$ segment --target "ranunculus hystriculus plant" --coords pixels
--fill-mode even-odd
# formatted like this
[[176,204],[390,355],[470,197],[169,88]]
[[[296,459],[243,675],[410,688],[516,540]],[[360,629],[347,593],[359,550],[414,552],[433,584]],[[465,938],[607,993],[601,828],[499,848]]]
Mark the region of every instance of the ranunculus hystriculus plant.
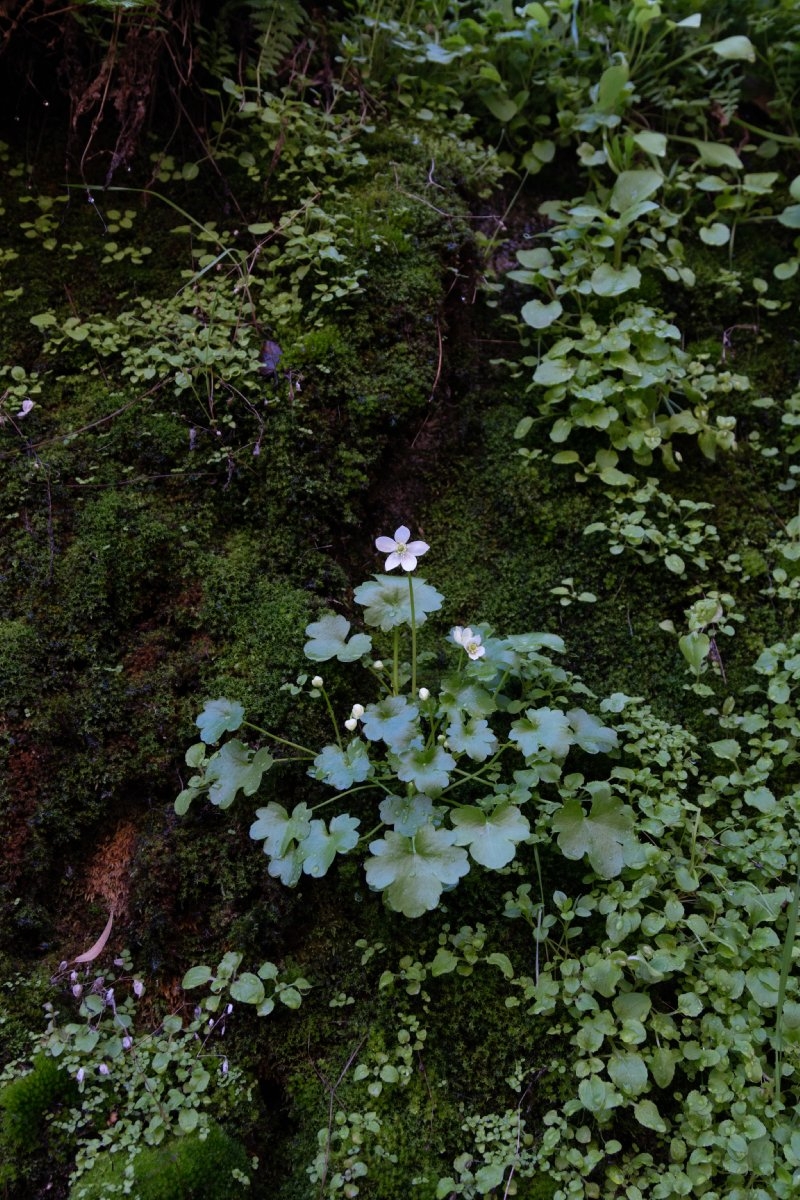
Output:
[[[587,857],[594,870],[606,879],[639,862],[642,851],[633,834],[633,814],[607,783],[562,775],[565,762],[574,746],[593,756],[615,750],[618,734],[574,701],[592,694],[580,681],[554,664],[548,654],[564,651],[560,637],[545,632],[499,637],[486,625],[455,626],[443,638],[442,654],[417,654],[417,630],[443,606],[443,595],[416,573],[418,561],[430,548],[401,525],[391,537],[377,538],[377,549],[386,556],[385,571],[357,587],[354,596],[372,633],[353,631],[343,615],[325,615],[307,626],[304,653],[314,665],[332,661],[353,666],[359,675],[351,706],[338,713],[321,675],[301,675],[291,690],[327,707],[333,739],[317,751],[248,722],[241,704],[224,698],[208,701],[196,721],[202,740],[188,749],[185,762],[195,771],[174,804],[181,816],[201,794],[221,809],[230,806],[239,792],[253,797],[267,771],[283,763],[303,763],[311,780],[307,798],[289,811],[275,800],[256,810],[249,836],[263,845],[270,875],[293,887],[303,875],[324,876],[338,854],[362,854],[368,886],[383,893],[387,906],[413,918],[436,907],[444,890],[452,889],[474,864],[494,870],[509,866],[522,844],[557,838],[561,851],[571,859]],[[215,752],[208,749],[235,732]]]

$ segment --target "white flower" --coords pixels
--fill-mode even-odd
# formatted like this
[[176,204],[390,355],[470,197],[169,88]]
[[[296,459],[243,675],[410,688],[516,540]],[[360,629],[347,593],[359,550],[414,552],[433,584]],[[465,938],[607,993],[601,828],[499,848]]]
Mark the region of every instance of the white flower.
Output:
[[373,666],[376,671],[382,671],[384,667],[384,664],[382,660],[374,660]]
[[425,687],[421,687],[418,692],[419,699],[423,701],[427,701],[430,697],[430,691]]
[[321,688],[323,685],[323,680],[321,676],[315,675],[311,681],[312,687],[317,688]]
[[400,526],[395,532],[393,538],[382,536],[377,538],[375,543],[377,548],[380,552],[388,555],[385,565],[387,571],[393,570],[396,566],[400,566],[406,571],[413,571],[417,565],[417,559],[429,550],[429,545],[421,541],[410,541],[410,530],[404,526]]
[[358,719],[362,717],[365,711],[364,706],[359,703],[357,703],[352,706],[351,717]]
[[358,723],[355,718],[348,718],[344,723],[345,728],[349,731],[352,732],[357,729]]
[[471,660],[476,660],[486,654],[485,648],[482,644],[482,638],[480,634],[474,633],[470,627],[456,627],[450,632],[454,642],[462,647],[466,652]]

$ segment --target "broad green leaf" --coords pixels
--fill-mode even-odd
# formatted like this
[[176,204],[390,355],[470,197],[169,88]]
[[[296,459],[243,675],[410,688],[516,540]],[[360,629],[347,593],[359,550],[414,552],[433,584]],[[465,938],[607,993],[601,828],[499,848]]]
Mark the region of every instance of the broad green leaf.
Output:
[[271,877],[278,878],[287,887],[295,887],[301,877],[303,865],[303,852],[301,846],[294,845],[282,855],[271,859],[268,866],[268,872]]
[[558,834],[558,845],[567,858],[577,860],[586,855],[590,864],[600,878],[609,879],[618,876],[625,865],[639,860],[639,849],[634,836],[633,811],[618,798],[610,795],[601,795],[593,800],[588,817],[578,799],[570,799],[556,811],[551,826]]
[[496,711],[497,705],[492,694],[476,682],[465,680],[461,674],[451,674],[443,679],[440,700],[440,711],[454,716],[464,710],[470,717],[487,717]]
[[636,1103],[634,1107],[634,1115],[639,1124],[649,1129],[662,1133],[667,1132],[667,1126],[653,1101],[645,1099]]
[[603,73],[598,84],[597,108],[602,112],[607,113],[613,112],[621,98],[625,95],[629,77],[628,66],[624,63],[610,65]]
[[664,561],[667,568],[669,570],[673,573],[679,575],[685,573],[685,565],[683,559],[678,555],[673,553],[666,556]]
[[239,789],[246,795],[252,795],[258,790],[264,773],[273,765],[274,760],[266,747],[254,753],[238,739],[232,739],[210,758],[206,770],[206,780],[210,785],[208,795],[211,803],[224,809],[231,805]]
[[752,968],[746,972],[745,980],[747,988],[757,1005],[763,1008],[771,1008],[777,1006],[779,990],[779,975],[777,971],[771,968]]
[[708,226],[702,226],[699,231],[700,238],[705,244],[716,246],[721,246],[727,244],[730,238],[730,230],[728,226],[720,222],[715,222]]
[[512,119],[518,111],[518,107],[514,101],[508,96],[502,93],[483,93],[481,98],[488,109],[500,122],[506,123]]
[[187,765],[195,769],[202,768],[206,761],[206,748],[203,742],[195,744],[187,749],[184,757]]
[[778,221],[783,225],[789,228],[800,228],[800,204],[794,204],[786,207],[778,216]]
[[641,282],[641,274],[638,268],[630,264],[618,270],[607,264],[602,264],[593,271],[591,278],[592,291],[597,295],[604,297],[611,297],[620,295],[632,289],[639,287]]
[[546,750],[556,757],[564,757],[573,743],[574,735],[567,716],[561,711],[545,707],[538,709],[527,709],[525,717],[512,723],[509,738],[516,743],[526,758],[535,756],[540,750]]
[[414,745],[421,745],[422,741],[418,720],[419,711],[417,706],[408,702],[404,696],[389,696],[376,703],[368,704],[362,717],[362,729],[365,737],[372,741],[384,741],[393,751],[400,752]]
[[590,754],[607,753],[616,748],[618,744],[618,735],[614,730],[603,725],[601,721],[580,708],[576,708],[567,712],[567,717],[575,735],[575,743]]
[[245,713],[241,704],[221,698],[216,700],[207,702],[203,710],[198,716],[195,723],[201,731],[200,735],[203,742],[207,744],[212,744],[218,741],[224,732],[232,732],[238,730],[244,718]]
[[497,740],[485,719],[474,718],[465,722],[459,714],[446,729],[447,747],[455,753],[466,753],[474,762],[483,762],[497,749]]
[[250,827],[249,836],[254,840],[264,840],[264,853],[274,857],[280,857],[284,855],[293,841],[300,842],[309,834],[311,822],[311,811],[305,803],[297,805],[290,816],[284,807],[273,801],[265,807],[256,810],[257,819]]
[[553,263],[553,256],[550,250],[545,247],[539,247],[529,250],[517,250],[517,259],[522,266],[534,270],[543,270],[549,268]]
[[608,1061],[608,1072],[614,1084],[626,1095],[637,1095],[646,1090],[648,1085],[648,1072],[644,1061],[641,1056],[635,1053],[614,1053]]
[[421,793],[435,797],[449,784],[449,772],[453,770],[456,764],[451,755],[439,744],[425,747],[412,747],[397,756],[396,774],[401,781],[411,783]]
[[707,142],[694,139],[693,143],[701,160],[705,165],[713,168],[728,167],[738,170],[743,168],[743,163],[732,147],[724,143]]
[[516,806],[502,802],[490,815],[475,806],[465,806],[451,810],[451,819],[455,829],[457,845],[467,846],[473,859],[480,864],[491,869],[500,869],[512,861],[515,855],[517,844],[529,837],[530,827],[526,818]]
[[304,655],[314,662],[326,661],[334,657],[343,663],[355,661],[371,651],[372,639],[368,634],[354,634],[350,641],[346,640],[351,627],[349,622],[341,615],[327,615],[307,626],[305,632],[310,640],[304,645]]
[[211,968],[206,965],[198,965],[189,969],[184,976],[181,985],[183,989],[189,989],[204,985],[212,979],[213,975]]
[[667,1047],[656,1047],[652,1052],[648,1061],[650,1072],[657,1086],[661,1088],[668,1088],[672,1082],[675,1073],[676,1061],[675,1053]]
[[375,575],[373,579],[356,588],[354,594],[356,602],[366,607],[364,617],[368,625],[379,626],[385,633],[404,624],[411,625],[409,582],[413,588],[416,624],[417,628],[424,623],[428,614],[440,609],[444,598],[438,591],[418,576],[397,577],[386,575]]
[[581,1080],[578,1089],[578,1096],[582,1105],[589,1111],[601,1116],[616,1107],[621,1103],[622,1098],[611,1085],[595,1074]]
[[665,156],[667,149],[667,139],[665,135],[661,133],[653,131],[641,131],[634,136],[634,142],[647,153],[656,156],[661,157]]
[[340,814],[331,819],[329,832],[323,820],[316,819],[311,821],[310,831],[301,844],[303,856],[303,872],[314,877],[325,876],[337,853],[345,854],[357,845],[359,820],[347,814]]
[[371,857],[365,861],[366,878],[370,887],[384,892],[388,906],[408,917],[416,917],[437,907],[444,886],[453,887],[469,869],[468,857],[463,849],[454,845],[456,835],[452,830],[436,829],[429,825],[422,828],[411,838],[389,830],[383,839],[370,843]]
[[243,972],[230,985],[230,995],[234,1000],[242,1003],[258,1005],[265,999],[264,985],[258,976],[249,972]]
[[30,323],[34,324],[37,328],[43,329],[57,325],[57,320],[55,316],[52,312],[46,312],[36,315],[30,318]]
[[314,760],[314,767],[308,771],[309,775],[341,791],[348,789],[356,782],[362,782],[370,776],[373,770],[366,746],[360,739],[355,738],[343,749],[331,744],[326,746]]
[[533,383],[545,387],[551,387],[565,382],[572,378],[575,372],[575,368],[571,366],[564,360],[544,358],[537,367],[533,377]]
[[695,630],[679,638],[679,649],[695,675],[699,675],[710,650],[710,638],[705,634]]
[[199,1121],[199,1114],[196,1109],[183,1107],[179,1110],[178,1117],[178,1122],[183,1133],[191,1133],[197,1128]]
[[395,831],[405,836],[413,837],[423,825],[431,824],[434,811],[433,803],[429,797],[421,794],[401,797],[392,795],[385,798],[379,806],[379,816],[385,824],[393,826]]
[[433,961],[430,965],[431,969],[431,976],[436,977],[450,973],[457,967],[459,960],[457,956],[450,950],[444,947],[440,946],[437,951]]
[[552,325],[561,315],[563,311],[563,306],[557,299],[546,305],[536,298],[525,304],[521,311],[522,320],[528,325],[536,329],[545,329]]
[[750,39],[743,35],[735,35],[710,44],[710,48],[720,57],[731,60],[742,60],[755,63],[756,54]]
[[741,748],[735,739],[728,738],[709,743],[709,747],[716,756],[728,761],[735,762],[741,752]]
[[663,177],[660,172],[651,168],[624,171],[618,176],[609,199],[609,206],[618,213],[622,213],[652,196],[663,184]]

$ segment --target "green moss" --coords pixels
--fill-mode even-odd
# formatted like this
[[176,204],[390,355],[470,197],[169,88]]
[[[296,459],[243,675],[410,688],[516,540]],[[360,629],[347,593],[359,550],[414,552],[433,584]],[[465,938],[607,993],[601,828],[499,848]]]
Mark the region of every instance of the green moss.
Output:
[[96,1158],[93,1166],[76,1181],[70,1192],[70,1200],[100,1200],[117,1195],[132,1194],[140,1200],[229,1200],[249,1192],[246,1180],[250,1178],[250,1162],[243,1146],[228,1135],[217,1124],[211,1124],[206,1131],[173,1139],[159,1147],[142,1147],[133,1159],[132,1188],[126,1186],[126,1162],[123,1155],[106,1152]]

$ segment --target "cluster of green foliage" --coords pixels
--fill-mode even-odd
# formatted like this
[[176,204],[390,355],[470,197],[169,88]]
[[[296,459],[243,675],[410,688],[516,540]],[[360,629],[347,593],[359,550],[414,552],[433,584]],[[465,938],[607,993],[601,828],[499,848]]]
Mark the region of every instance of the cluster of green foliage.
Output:
[[[4,129],[0,513],[7,531],[0,570],[0,819],[5,837],[3,942],[21,982],[1,997],[0,1182],[14,1198],[58,1184],[71,1195],[343,1197],[541,1197],[552,1200],[792,1197],[800,1171],[796,1127],[800,998],[794,967],[800,884],[798,813],[800,522],[797,509],[799,178],[797,2],[612,0],[604,4],[357,0],[323,17],[275,0],[233,0],[185,38],[203,61],[205,122],[186,109],[185,143],[155,125],[127,188],[85,174],[52,185],[39,158]],[[129,823],[136,847],[120,874],[137,971],[64,973],[37,1030],[30,957],[53,965],[74,936],[99,844]],[[65,5],[113,87],[127,69],[114,48],[150,27],[157,3]],[[434,579],[379,574],[353,591],[374,532],[412,516],[431,543]],[[184,760],[198,697],[207,699]]]

